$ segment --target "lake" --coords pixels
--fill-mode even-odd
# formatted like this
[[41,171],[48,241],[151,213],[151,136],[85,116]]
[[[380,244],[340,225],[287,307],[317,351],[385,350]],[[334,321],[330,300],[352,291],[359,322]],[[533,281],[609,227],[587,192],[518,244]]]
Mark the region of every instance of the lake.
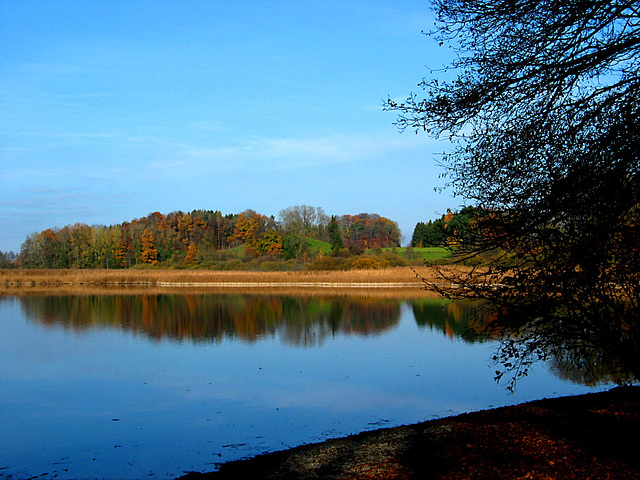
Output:
[[589,387],[567,381],[551,367],[540,363],[511,393],[494,379],[496,367],[491,360],[496,344],[474,340],[464,335],[473,319],[473,306],[422,296],[396,298],[371,292],[357,294],[157,294],[0,296],[0,478],[174,478],[188,471],[212,471],[222,462],[373,429],[423,421],[464,412],[610,388],[605,385]]

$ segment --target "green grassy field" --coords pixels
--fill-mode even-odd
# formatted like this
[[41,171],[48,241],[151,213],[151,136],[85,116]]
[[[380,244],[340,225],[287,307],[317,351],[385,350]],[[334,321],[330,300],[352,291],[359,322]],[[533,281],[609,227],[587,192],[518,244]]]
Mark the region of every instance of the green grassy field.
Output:
[[322,251],[323,254],[327,254],[331,253],[331,245],[328,243],[322,241],[309,238],[305,238],[310,251],[314,256],[318,251]]
[[452,257],[449,249],[441,247],[419,247],[414,248],[404,247],[397,247],[395,248],[385,248],[384,251],[394,251],[398,256],[402,257],[411,262],[417,260],[436,261]]
[[[451,251],[443,247],[419,247],[414,248],[406,247],[396,247],[394,248],[383,248],[382,251],[391,251],[410,262],[423,261],[427,261],[432,262],[437,261],[451,257]],[[326,255],[331,254],[331,244],[319,240],[308,238],[304,238],[311,254],[315,256],[320,251]],[[231,258],[243,258],[245,251],[245,245],[225,250],[227,256]],[[373,249],[366,252],[369,254],[375,254],[377,250]]]
[[[453,255],[449,249],[442,247],[422,247],[418,248],[404,247],[397,247],[393,248],[383,248],[382,251],[388,251],[393,252],[399,256],[410,262],[421,261],[437,261],[449,258]],[[316,255],[319,250],[324,254],[331,254],[331,245],[328,243],[308,238],[306,240],[312,254]],[[365,253],[374,255],[381,250],[371,249]]]

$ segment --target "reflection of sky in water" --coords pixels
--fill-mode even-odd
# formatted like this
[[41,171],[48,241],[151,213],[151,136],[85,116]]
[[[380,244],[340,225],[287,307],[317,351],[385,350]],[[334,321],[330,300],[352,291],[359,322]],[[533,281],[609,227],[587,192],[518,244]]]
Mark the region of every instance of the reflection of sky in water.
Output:
[[5,299],[0,302],[0,469],[0,475],[59,477],[136,477],[154,474],[154,478],[169,478],[190,470],[213,470],[214,463],[379,427],[409,423],[487,407],[517,403],[536,398],[585,392],[586,388],[562,382],[540,366],[519,385],[514,396],[493,381],[492,345],[479,343],[471,344],[447,337],[442,331],[418,326],[409,304],[401,306],[399,323],[376,334],[358,335],[336,334],[309,348],[283,342],[276,333],[248,343],[225,338],[213,344],[156,340],[117,328],[90,328],[78,331],[26,320],[17,300]]

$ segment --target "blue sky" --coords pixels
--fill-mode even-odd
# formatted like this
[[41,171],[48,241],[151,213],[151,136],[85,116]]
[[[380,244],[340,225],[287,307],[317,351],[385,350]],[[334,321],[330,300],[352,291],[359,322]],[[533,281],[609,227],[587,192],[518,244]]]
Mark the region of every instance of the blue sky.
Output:
[[273,216],[285,207],[304,204],[322,208],[329,214],[377,213],[397,221],[407,242],[417,221],[435,218],[460,204],[447,193],[435,193],[433,187],[442,185],[437,157],[448,146],[423,134],[399,133],[393,124],[396,114],[381,109],[384,98],[405,98],[425,75],[446,63],[445,51],[420,32],[433,26],[433,16],[428,1],[151,1],[0,0],[0,251],[18,251],[27,234],[75,223],[111,225],[159,211],[210,209],[235,214],[249,208]]

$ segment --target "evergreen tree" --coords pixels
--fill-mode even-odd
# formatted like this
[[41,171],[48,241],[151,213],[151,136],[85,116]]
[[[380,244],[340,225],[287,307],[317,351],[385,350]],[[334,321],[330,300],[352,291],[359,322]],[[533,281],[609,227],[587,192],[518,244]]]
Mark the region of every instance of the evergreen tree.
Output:
[[332,216],[327,228],[328,233],[329,237],[329,241],[333,253],[337,253],[344,248],[344,244],[340,227],[335,217],[336,216]]

